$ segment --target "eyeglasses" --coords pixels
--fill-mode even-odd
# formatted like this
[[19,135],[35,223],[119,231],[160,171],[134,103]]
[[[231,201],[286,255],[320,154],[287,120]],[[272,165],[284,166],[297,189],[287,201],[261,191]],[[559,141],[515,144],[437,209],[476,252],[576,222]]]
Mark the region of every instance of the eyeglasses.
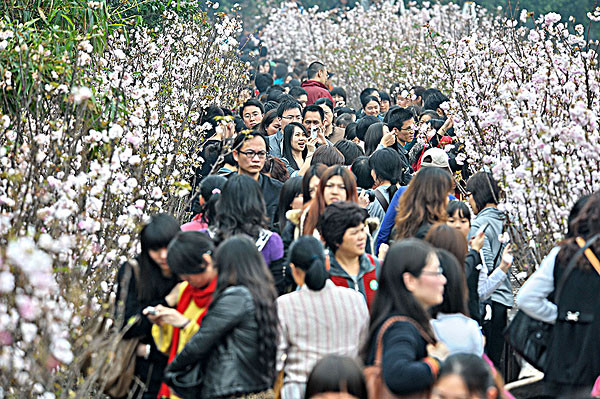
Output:
[[422,270],[421,275],[426,275],[438,277],[442,275],[443,275],[443,269],[442,267],[438,267],[438,270],[435,272]]
[[258,156],[259,159],[265,159],[267,154],[267,152],[265,151],[260,151],[256,152],[251,150],[249,151],[238,151],[239,153],[244,155],[249,158],[252,159],[256,156]]
[[294,120],[297,121],[302,121],[302,116],[300,115],[289,115],[285,116],[282,116],[282,120],[283,119],[290,121]]

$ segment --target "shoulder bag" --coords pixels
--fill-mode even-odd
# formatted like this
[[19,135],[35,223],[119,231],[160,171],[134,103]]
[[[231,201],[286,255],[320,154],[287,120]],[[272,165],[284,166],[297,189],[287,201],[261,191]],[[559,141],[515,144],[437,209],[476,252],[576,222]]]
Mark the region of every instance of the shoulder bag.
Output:
[[403,321],[408,322],[414,325],[428,344],[435,344],[425,332],[422,327],[412,319],[404,316],[394,316],[387,319],[379,330],[377,337],[375,359],[373,365],[365,367],[364,372],[368,393],[368,399],[400,399],[404,398],[419,399],[424,399],[429,397],[429,392],[419,392],[406,396],[394,395],[389,389],[384,381],[382,361],[383,353],[383,338],[384,334],[389,327],[396,322]]
[[[507,342],[516,352],[537,369],[541,371],[545,371],[547,360],[547,350],[553,327],[553,325],[536,319],[529,316],[521,310],[518,311],[511,322],[504,331],[504,335]],[[577,261],[581,255],[585,253],[592,244],[598,239],[599,235],[596,235],[586,242],[579,238],[577,242],[581,248],[577,252],[570,261],[559,281],[556,291],[555,300],[559,300],[561,292],[568,277],[576,265]]]

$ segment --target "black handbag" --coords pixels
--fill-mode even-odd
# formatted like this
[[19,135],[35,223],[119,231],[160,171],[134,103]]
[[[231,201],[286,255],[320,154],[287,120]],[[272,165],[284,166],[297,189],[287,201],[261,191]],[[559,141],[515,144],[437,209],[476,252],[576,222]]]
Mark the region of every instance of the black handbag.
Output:
[[192,364],[185,368],[173,371],[167,367],[164,372],[163,380],[171,389],[175,394],[183,399],[197,399],[201,397],[202,377],[203,373],[202,370],[202,366],[200,362]]
[[[507,342],[517,353],[538,370],[545,371],[547,363],[547,351],[553,329],[553,325],[533,318],[521,310],[519,310],[504,331],[504,335]],[[586,242],[585,246],[579,249],[570,261],[561,278],[556,290],[555,301],[558,302],[563,287],[566,282],[569,275],[574,268],[579,258],[589,246],[593,244],[600,235],[596,235]]]

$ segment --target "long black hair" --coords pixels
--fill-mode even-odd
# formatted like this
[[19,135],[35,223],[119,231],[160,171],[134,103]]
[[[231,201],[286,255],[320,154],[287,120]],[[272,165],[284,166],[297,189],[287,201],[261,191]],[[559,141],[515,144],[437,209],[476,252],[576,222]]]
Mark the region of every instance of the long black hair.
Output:
[[275,289],[273,278],[265,263],[263,256],[257,249],[254,242],[245,235],[236,235],[223,242],[217,249],[215,256],[215,264],[218,271],[217,289],[214,296],[215,301],[224,290],[232,286],[244,286],[250,291],[255,307],[255,313],[258,326],[258,347],[259,359],[264,368],[264,372],[274,379],[278,336],[278,318],[276,304],[277,293]]
[[401,315],[409,317],[416,321],[435,343],[435,337],[430,325],[430,317],[427,311],[406,287],[404,281],[403,273],[409,273],[415,277],[419,277],[430,256],[435,256],[435,249],[427,243],[418,239],[411,238],[398,241],[391,246],[381,267],[377,294],[371,307],[371,314],[368,339],[362,352],[363,360],[367,362],[371,352],[371,347],[376,344],[376,336],[381,325],[392,315]]
[[[282,156],[287,159],[290,165],[296,170],[300,169],[295,160],[293,154],[291,145],[291,141],[295,131],[295,128],[299,128],[303,131],[304,135],[308,138],[308,134],[306,129],[301,123],[295,122],[290,122],[284,129],[283,143],[283,147]],[[308,148],[306,145],[302,153],[303,160],[305,159],[308,153]]]
[[280,192],[278,207],[278,211],[277,220],[279,231],[282,232],[285,227],[287,223],[286,212],[291,209],[291,205],[293,201],[298,195],[302,195],[302,188],[303,176],[296,176],[291,178],[284,183]]
[[310,290],[319,291],[324,287],[329,276],[325,266],[325,254],[323,246],[320,241],[312,236],[301,236],[291,245],[290,249],[289,262],[306,273],[305,278],[305,283]]
[[236,234],[244,234],[248,235],[254,239],[257,239],[260,233],[260,228],[267,228],[267,220],[265,203],[260,185],[255,180],[248,176],[239,174],[229,178],[222,190],[221,197],[218,202],[217,206],[216,219],[217,232],[216,241],[220,242]]
[[205,253],[211,255],[215,248],[213,243],[209,236],[205,233],[197,231],[183,231],[178,233],[168,246],[167,262],[172,272],[179,275],[188,274],[194,274],[203,273],[208,265],[203,256]]
[[204,199],[204,203],[199,209],[195,210],[195,214],[201,214],[201,222],[205,223],[209,225],[213,222],[216,215],[216,205],[220,197],[221,191],[227,181],[225,177],[218,175],[210,175],[201,180],[199,195]]
[[369,157],[369,165],[379,180],[389,180],[391,184],[386,190],[388,195],[389,203],[391,200],[398,189],[398,183],[402,181],[403,173],[403,166],[402,161],[398,152],[391,148],[387,147],[376,151]]
[[160,267],[149,255],[149,250],[158,250],[163,248],[167,248],[172,239],[180,232],[180,226],[178,221],[172,216],[166,213],[161,213],[151,217],[150,221],[142,229],[140,234],[141,252],[137,258],[140,269],[140,273],[143,277],[143,283],[139,281],[139,300],[143,303],[162,298],[168,294],[172,288],[178,281],[176,276],[166,277],[162,274]]
[[460,313],[468,317],[469,315],[467,304],[468,294],[466,283],[466,278],[464,268],[458,261],[455,255],[444,249],[439,248],[435,250],[443,270],[443,274],[447,281],[444,287],[443,301],[440,305],[436,306],[431,309],[432,316],[436,317],[439,312],[446,314],[453,314]]

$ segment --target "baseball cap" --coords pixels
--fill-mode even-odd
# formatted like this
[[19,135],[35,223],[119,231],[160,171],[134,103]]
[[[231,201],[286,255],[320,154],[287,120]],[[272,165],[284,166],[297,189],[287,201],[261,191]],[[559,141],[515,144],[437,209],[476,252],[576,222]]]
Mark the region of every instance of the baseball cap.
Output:
[[443,149],[437,148],[431,148],[425,151],[421,159],[421,167],[434,167],[450,169],[447,153]]

